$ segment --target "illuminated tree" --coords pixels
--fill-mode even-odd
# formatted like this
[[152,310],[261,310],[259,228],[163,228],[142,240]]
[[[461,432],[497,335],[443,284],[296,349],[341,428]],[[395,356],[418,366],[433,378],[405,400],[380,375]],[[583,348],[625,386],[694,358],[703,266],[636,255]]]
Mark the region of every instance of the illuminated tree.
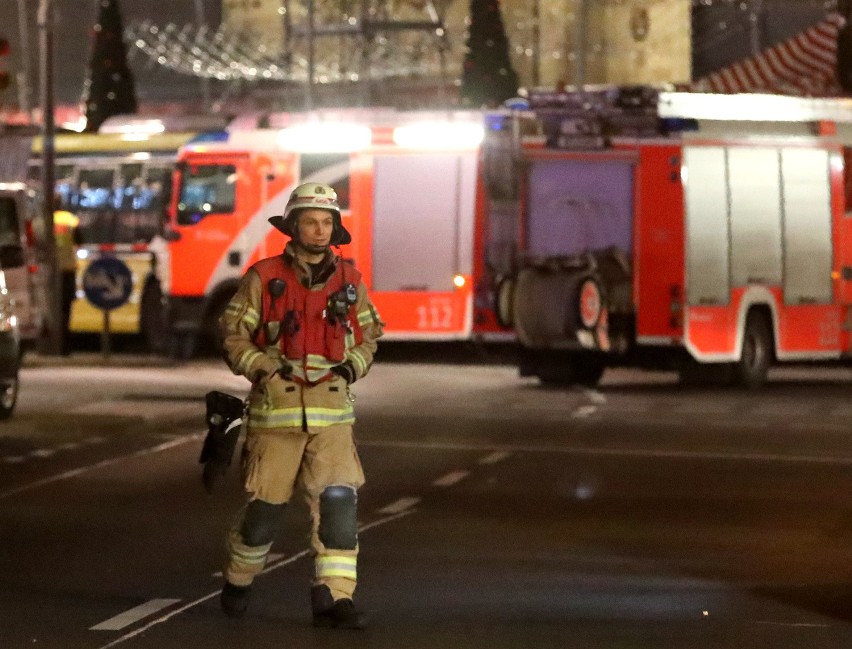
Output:
[[461,95],[463,104],[476,107],[487,106],[495,106],[517,94],[518,84],[518,77],[511,64],[508,43],[501,15],[499,0],[471,0],[468,33],[462,75]]
[[118,114],[136,113],[137,107],[133,76],[126,59],[127,51],[123,39],[123,29],[118,0],[99,0],[99,11],[98,20],[93,31],[93,44],[88,77],[85,83],[83,98],[87,122],[86,131],[95,131],[108,117]]

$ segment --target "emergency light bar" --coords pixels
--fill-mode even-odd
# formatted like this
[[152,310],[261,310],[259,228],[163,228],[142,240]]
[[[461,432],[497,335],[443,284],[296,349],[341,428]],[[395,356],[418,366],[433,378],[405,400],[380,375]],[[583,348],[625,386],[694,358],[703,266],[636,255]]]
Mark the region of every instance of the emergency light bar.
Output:
[[104,124],[98,132],[108,134],[148,135],[162,133],[166,130],[164,123],[159,119],[138,119],[122,123],[118,123]]
[[672,92],[663,92],[659,94],[658,113],[660,117],[679,117],[705,120],[794,122],[828,120],[841,123],[852,123],[852,99],[798,97],[755,93],[727,94]]
[[314,122],[290,126],[280,130],[277,136],[277,144],[281,149],[304,153],[347,152],[362,150],[370,146],[372,139],[372,132],[369,127],[357,124],[333,122]]
[[393,132],[393,140],[398,146],[415,149],[475,149],[482,143],[484,136],[484,128],[482,124],[469,122],[451,122],[427,121],[396,127]]

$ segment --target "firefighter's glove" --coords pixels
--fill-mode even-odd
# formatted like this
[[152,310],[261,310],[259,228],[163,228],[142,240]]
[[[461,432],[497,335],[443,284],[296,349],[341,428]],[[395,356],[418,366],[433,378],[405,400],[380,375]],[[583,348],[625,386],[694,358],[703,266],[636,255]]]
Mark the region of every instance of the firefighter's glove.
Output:
[[355,370],[351,361],[346,361],[342,363],[332,367],[331,371],[335,374],[341,377],[346,381],[347,385],[353,383],[356,379]]
[[253,383],[257,384],[259,387],[263,387],[276,375],[286,379],[290,379],[293,371],[293,367],[289,362],[284,359],[279,359],[279,367],[271,369],[264,368],[256,372],[253,379]]

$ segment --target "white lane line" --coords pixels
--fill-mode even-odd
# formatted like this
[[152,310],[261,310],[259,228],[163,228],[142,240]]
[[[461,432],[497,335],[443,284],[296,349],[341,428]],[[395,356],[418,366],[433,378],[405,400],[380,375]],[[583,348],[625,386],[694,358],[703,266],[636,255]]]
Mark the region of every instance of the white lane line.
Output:
[[[144,633],[153,627],[165,622],[181,613],[220,595],[220,588],[212,592],[171,611],[166,615],[151,621],[139,628],[104,645],[98,649],[108,649]],[[309,556],[311,550],[304,550],[281,561],[266,567],[260,574],[265,574],[279,568],[290,564],[303,557]],[[362,532],[396,520],[414,512],[407,511],[385,517],[360,527],[358,531]]]
[[500,462],[512,456],[512,454],[508,452],[504,451],[495,451],[477,460],[479,465],[492,465]]
[[61,451],[68,451],[73,450],[79,447],[80,443],[70,442],[66,443],[60,445],[56,447],[56,450]]
[[422,498],[416,497],[405,497],[399,499],[384,507],[376,511],[381,514],[398,514],[409,510],[420,502]]
[[583,394],[594,404],[599,405],[604,405],[607,401],[605,395],[598,391],[593,389],[588,388],[582,390]]
[[[574,447],[562,445],[517,445],[505,444],[498,447],[512,453],[537,453],[563,455],[615,457],[627,457],[653,459],[678,459],[712,461],[735,461],[792,464],[808,464],[832,466],[852,466],[852,457],[832,457],[778,454],[707,452],[658,449],[590,447]],[[412,442],[393,440],[369,440],[359,439],[358,446],[369,447],[448,451],[482,451],[495,448],[493,444],[484,445],[447,442]]]
[[584,405],[577,408],[572,414],[572,418],[585,418],[593,414],[597,411],[597,406],[593,405]]
[[458,470],[449,473],[433,481],[432,485],[438,487],[448,487],[456,484],[465,478],[470,474],[470,471],[464,470]]
[[831,625],[823,623],[790,623],[758,620],[754,623],[768,626],[789,627],[819,628],[827,628]]
[[8,456],[3,458],[3,462],[11,464],[15,464],[24,462],[27,459],[23,456]]
[[39,480],[28,484],[22,485],[0,493],[0,500],[50,484],[72,478],[92,471],[121,463],[126,461],[158,453],[184,444],[202,439],[207,433],[196,433],[172,440],[162,444],[126,455],[108,459]]
[[38,449],[30,452],[29,455],[30,457],[41,458],[46,458],[51,456],[56,453],[56,449]]
[[97,631],[115,631],[120,630],[167,607],[171,606],[181,601],[180,599],[154,599],[122,613],[94,626],[90,627],[90,630]]

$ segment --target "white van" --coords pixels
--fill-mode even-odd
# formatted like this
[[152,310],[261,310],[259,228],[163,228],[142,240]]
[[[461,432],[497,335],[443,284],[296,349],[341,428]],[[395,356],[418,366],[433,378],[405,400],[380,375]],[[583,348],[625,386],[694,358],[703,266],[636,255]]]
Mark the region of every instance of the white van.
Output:
[[0,290],[6,294],[16,317],[22,343],[25,348],[33,345],[42,334],[46,322],[47,294],[47,274],[44,262],[44,220],[40,212],[41,208],[37,194],[21,183],[0,183],[0,270],[4,276]]

